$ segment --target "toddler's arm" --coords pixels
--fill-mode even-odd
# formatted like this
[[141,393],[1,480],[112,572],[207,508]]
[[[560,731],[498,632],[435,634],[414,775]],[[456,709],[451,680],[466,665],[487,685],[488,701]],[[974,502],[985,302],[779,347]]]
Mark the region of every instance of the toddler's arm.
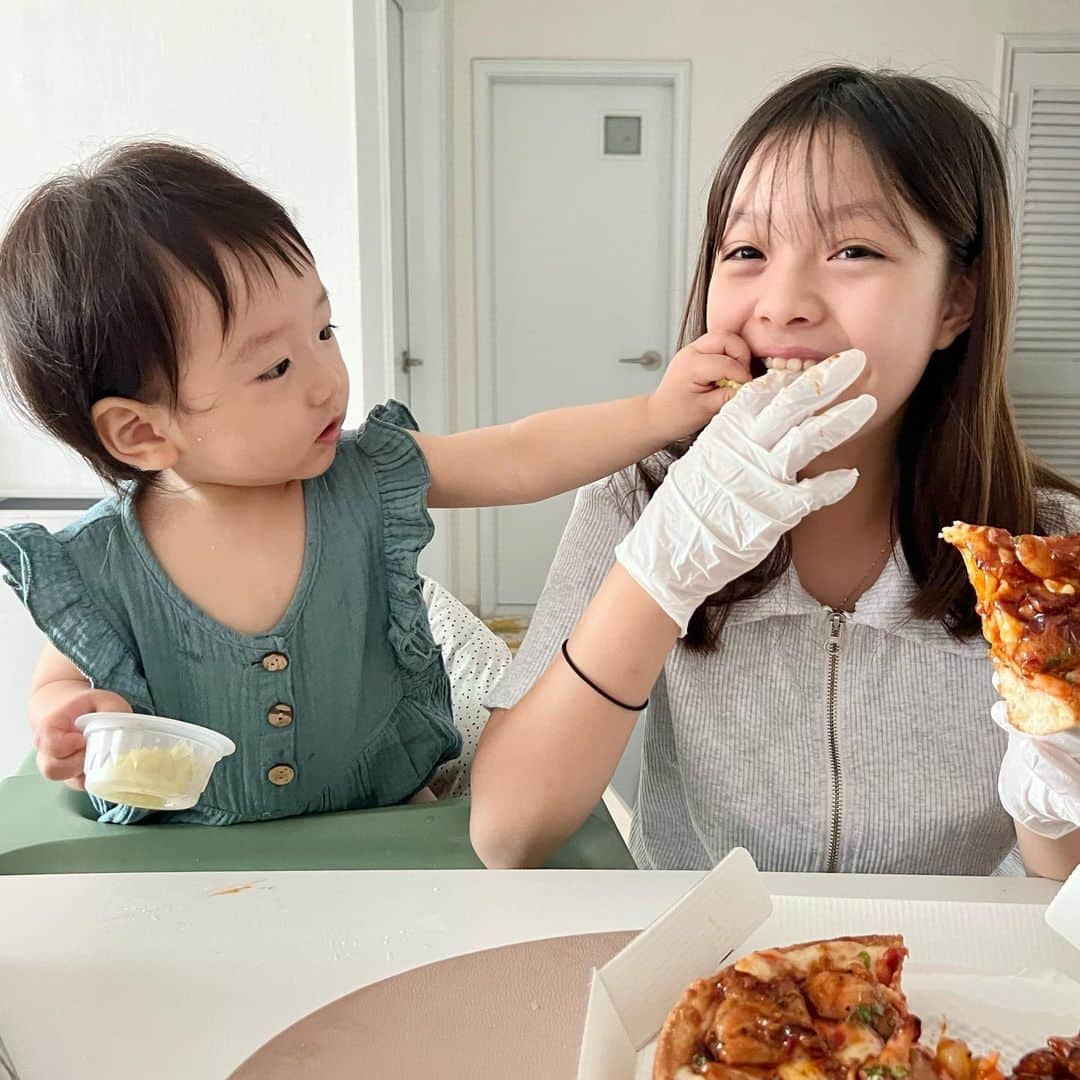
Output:
[[706,334],[680,351],[671,362],[660,386],[652,394],[613,402],[540,413],[509,424],[444,437],[415,434],[428,462],[432,480],[428,500],[433,507],[510,505],[538,501],[597,480],[639,460],[673,442],[702,429],[735,392],[730,388],[717,388],[718,380],[749,381],[750,353],[744,341],[735,334]]
[[116,711],[129,712],[131,707],[123,698],[111,692],[94,688],[72,663],[51,644],[46,644],[32,678],[29,716],[38,767],[44,777],[51,780],[62,780],[76,789],[83,789],[83,768],[85,752],[85,737],[74,725],[74,720],[81,715],[91,712]]

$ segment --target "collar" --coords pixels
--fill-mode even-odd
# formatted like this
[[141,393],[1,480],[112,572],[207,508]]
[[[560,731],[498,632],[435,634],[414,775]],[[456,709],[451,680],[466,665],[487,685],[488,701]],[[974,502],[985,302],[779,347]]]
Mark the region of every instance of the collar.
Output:
[[[876,629],[930,648],[969,657],[985,655],[986,645],[980,635],[958,642],[939,621],[917,618],[912,614],[910,604],[919,592],[898,540],[891,556],[878,578],[857,601],[853,612],[847,614],[847,623]],[[775,617],[811,617],[825,621],[833,610],[821,604],[806,591],[793,564],[789,564],[785,572],[765,594],[732,605],[727,625],[744,625]]]

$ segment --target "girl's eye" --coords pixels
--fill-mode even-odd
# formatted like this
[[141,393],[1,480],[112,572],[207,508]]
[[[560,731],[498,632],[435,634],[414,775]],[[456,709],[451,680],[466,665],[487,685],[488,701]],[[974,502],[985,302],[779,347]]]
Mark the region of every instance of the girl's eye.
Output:
[[867,258],[876,258],[880,257],[878,253],[860,245],[849,245],[839,250],[834,258],[839,258],[843,261],[849,261]]
[[328,323],[319,333],[319,341],[330,341],[334,336],[334,331],[337,327],[336,324]]
[[269,370],[258,377],[258,381],[273,381],[282,378],[292,365],[291,359],[285,358]]
[[730,252],[725,257],[725,261],[744,261],[763,257],[760,251],[752,246],[748,245],[743,245]]

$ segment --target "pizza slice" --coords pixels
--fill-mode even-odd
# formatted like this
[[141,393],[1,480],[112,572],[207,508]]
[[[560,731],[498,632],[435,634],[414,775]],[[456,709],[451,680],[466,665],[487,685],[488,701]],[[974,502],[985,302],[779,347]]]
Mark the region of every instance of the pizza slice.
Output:
[[699,1076],[719,1080],[844,1080],[862,1070],[863,1080],[902,1080],[912,1067],[912,1052],[919,1035],[919,1020],[910,1014],[900,986],[900,973],[907,951],[899,935],[843,938],[759,951],[690,986],[667,1018],[658,1040],[652,1080],[693,1080]]
[[1080,725],[1080,535],[1042,537],[1031,535],[1013,536],[1005,529],[956,523],[942,531],[941,537],[959,549],[977,598],[977,609],[997,677],[997,686],[1008,707],[1009,720],[1017,729],[1036,736],[1055,733]]
[[[1004,1080],[996,1054],[975,1056],[964,1042],[943,1032],[934,1051],[918,1043],[922,1021],[911,1013],[899,982],[907,951],[901,935],[873,935],[818,941],[752,953],[710,977],[693,983],[669,1014],[657,1041],[652,1080],[871,1080]],[[1037,1075],[1033,1072],[1010,1080],[1080,1080],[1080,1075]]]

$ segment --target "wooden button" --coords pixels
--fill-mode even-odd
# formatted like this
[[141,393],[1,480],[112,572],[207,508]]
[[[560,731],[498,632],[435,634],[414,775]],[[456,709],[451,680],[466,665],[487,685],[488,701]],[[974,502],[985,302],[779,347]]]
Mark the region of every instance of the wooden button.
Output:
[[283,728],[289,726],[294,721],[294,710],[290,705],[283,703],[277,703],[268,711],[267,718],[269,724],[277,728]]
[[267,775],[270,782],[276,786],[284,786],[292,782],[295,778],[295,770],[290,766],[286,764],[279,764],[269,769]]
[[284,670],[288,667],[289,662],[288,657],[284,654],[276,652],[266,654],[262,659],[261,663],[264,669],[269,672],[276,672]]

